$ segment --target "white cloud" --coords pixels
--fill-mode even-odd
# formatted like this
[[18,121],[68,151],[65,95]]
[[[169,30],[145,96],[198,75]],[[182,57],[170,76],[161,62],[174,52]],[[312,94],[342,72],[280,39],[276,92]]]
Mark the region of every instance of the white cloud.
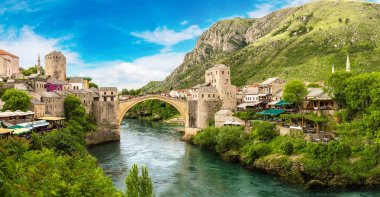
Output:
[[143,39],[144,41],[153,43],[164,46],[163,52],[171,51],[171,47],[183,41],[192,39],[202,34],[205,29],[201,29],[198,25],[193,25],[181,31],[176,31],[169,29],[165,26],[161,27],[158,27],[153,31],[136,32],[132,32],[131,35]]
[[268,14],[275,10],[275,5],[273,4],[269,4],[270,3],[266,4],[259,4],[255,6],[256,8],[256,9],[250,12],[248,12],[248,16],[252,18],[260,18],[267,15]]
[[289,7],[299,6],[310,2],[314,0],[287,0],[283,1],[279,0],[273,0],[265,3],[255,5],[255,9],[247,13],[248,16],[252,18],[259,18],[263,17],[280,8]]
[[180,25],[185,25],[189,23],[187,22],[189,21],[185,20],[181,22]]
[[117,61],[111,62],[95,63],[92,67],[96,67],[95,69],[87,68],[82,69],[75,72],[80,76],[88,76],[91,72],[90,77],[94,78],[92,80],[102,86],[117,86],[120,91],[123,88],[139,88],[151,81],[155,81],[162,80],[169,75],[172,70],[176,67],[182,63],[185,53],[180,53],[168,52],[166,53],[162,53],[150,56],[141,57],[131,62],[125,62]]
[[36,6],[30,4],[32,1],[32,4],[34,3],[38,4],[38,1],[34,2],[35,1],[17,0],[7,0],[0,3],[0,15],[9,12],[17,12],[21,11],[26,12],[34,12],[40,10]]
[[26,68],[35,65],[37,62],[37,58],[38,52],[41,56],[41,60],[43,61],[43,56],[55,50],[62,51],[65,55],[69,64],[83,64],[80,59],[78,54],[69,50],[64,46],[60,45],[60,43],[64,38],[59,39],[57,38],[46,38],[39,35],[35,33],[31,27],[27,26],[23,26],[21,29],[9,28],[7,29],[3,27],[0,33],[0,48],[1,48],[20,57],[20,66]]
[[139,88],[151,81],[156,80],[163,80],[176,67],[182,63],[185,53],[165,52],[149,56],[138,58],[130,62],[117,61],[91,63],[82,61],[79,54],[68,49],[68,46],[62,45],[62,41],[66,41],[70,39],[70,35],[60,38],[47,38],[35,33],[31,27],[25,26],[20,29],[10,28],[5,28],[0,25],[0,37],[0,48],[16,55],[20,58],[20,65],[25,68],[37,64],[37,56],[40,52],[42,64],[44,67],[44,56],[54,50],[60,51],[66,56],[67,62],[67,76],[85,76],[92,77],[95,82],[102,86],[117,86],[119,89],[124,88]]

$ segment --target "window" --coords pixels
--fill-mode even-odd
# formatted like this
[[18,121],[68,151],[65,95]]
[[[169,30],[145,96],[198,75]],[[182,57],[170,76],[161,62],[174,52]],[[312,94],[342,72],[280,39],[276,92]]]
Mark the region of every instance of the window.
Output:
[[104,92],[104,95],[106,95],[106,92]]
[[202,94],[202,98],[204,98],[204,94]]
[[209,93],[208,96],[209,99],[211,97]]
[[111,95],[113,95],[113,92],[111,92]]
[[111,101],[114,101],[114,97],[111,97]]
[[224,71],[222,71],[222,74],[224,74]]

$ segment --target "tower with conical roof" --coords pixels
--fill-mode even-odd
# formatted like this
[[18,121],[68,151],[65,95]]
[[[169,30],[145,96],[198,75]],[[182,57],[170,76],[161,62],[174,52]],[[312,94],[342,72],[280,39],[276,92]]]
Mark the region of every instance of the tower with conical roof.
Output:
[[35,66],[37,70],[37,76],[41,76],[43,74],[42,69],[40,58],[40,54],[38,52],[38,56],[37,65]]
[[346,72],[350,72],[351,70],[350,61],[349,56],[347,53],[346,67]]

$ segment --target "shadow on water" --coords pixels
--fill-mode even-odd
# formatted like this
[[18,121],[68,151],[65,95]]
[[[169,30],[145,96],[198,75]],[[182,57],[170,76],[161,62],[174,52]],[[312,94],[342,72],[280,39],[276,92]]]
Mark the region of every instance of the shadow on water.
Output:
[[290,184],[274,176],[254,171],[250,171],[245,169],[239,165],[226,162],[220,159],[218,155],[213,152],[193,146],[179,140],[182,134],[175,131],[175,127],[157,122],[142,121],[136,120],[125,120],[121,128],[121,141],[119,142],[101,145],[89,149],[90,153],[97,158],[99,162],[105,171],[112,179],[117,187],[123,190],[125,189],[124,180],[131,165],[135,163],[139,165],[146,165],[152,178],[156,196],[245,196],[338,196],[380,196],[380,188],[357,191],[341,190],[330,190],[318,192],[308,192],[299,186]]

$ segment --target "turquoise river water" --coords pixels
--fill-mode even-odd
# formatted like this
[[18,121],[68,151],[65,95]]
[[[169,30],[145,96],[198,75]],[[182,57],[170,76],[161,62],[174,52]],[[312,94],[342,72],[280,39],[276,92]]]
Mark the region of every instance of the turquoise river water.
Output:
[[152,122],[136,120],[125,120],[121,127],[121,141],[97,146],[89,149],[90,153],[97,158],[100,164],[119,189],[124,190],[125,188],[124,180],[132,164],[146,165],[153,180],[155,196],[195,196],[199,197],[204,196],[229,197],[268,196],[277,196],[281,197],[288,196],[380,196],[380,188],[368,188],[360,190],[331,190],[315,192],[311,192],[307,191],[302,187],[285,182],[275,176],[255,171],[246,170],[238,164],[234,164],[221,160],[217,154],[186,143],[179,140],[182,134],[177,131],[174,126],[166,125],[156,122]]

